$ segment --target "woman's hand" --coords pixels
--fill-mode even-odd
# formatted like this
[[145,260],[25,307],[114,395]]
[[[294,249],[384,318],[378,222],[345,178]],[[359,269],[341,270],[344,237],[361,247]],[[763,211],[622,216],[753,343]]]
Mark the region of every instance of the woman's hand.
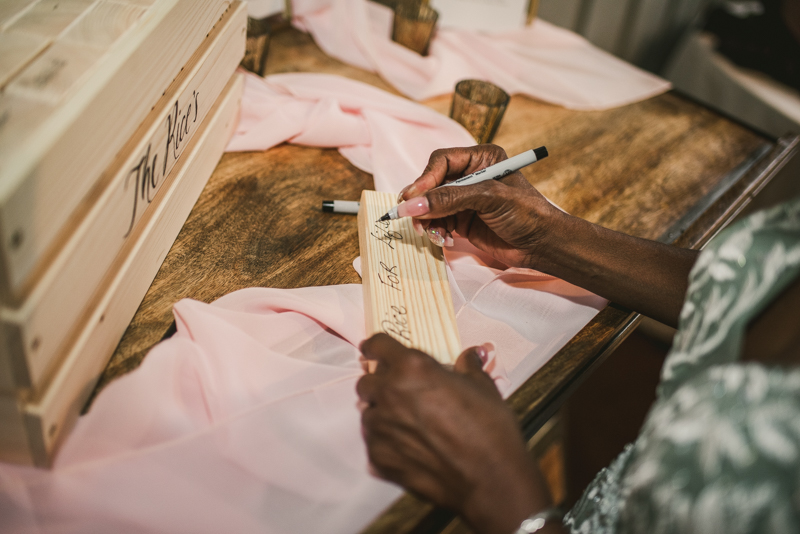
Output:
[[472,147],[437,150],[433,153],[423,174],[399,195],[406,201],[406,209],[415,217],[418,228],[420,219],[431,241],[441,246],[451,244],[453,231],[466,238],[475,246],[507,265],[518,267],[535,267],[547,241],[548,227],[562,213],[554,207],[517,171],[500,180],[491,180],[470,186],[435,188],[440,185],[507,159],[505,151],[496,145],[481,145]]
[[616,303],[670,325],[676,325],[686,291],[689,272],[697,256],[697,252],[622,234],[563,213],[551,204],[517,172],[499,180],[492,180],[469,186],[436,187],[441,184],[506,159],[505,151],[492,145],[439,150],[433,153],[422,176],[400,194],[405,201],[397,207],[400,216],[412,216],[428,225],[428,236],[438,245],[447,245],[453,230],[477,247],[508,266],[534,268],[588,290]]
[[551,505],[550,497],[537,466],[526,450],[514,416],[502,400],[491,378],[482,371],[481,353],[485,357],[485,350],[479,347],[468,349],[458,358],[453,371],[448,371],[425,353],[407,348],[385,334],[378,334],[362,343],[361,350],[366,358],[377,362],[374,374],[364,375],[357,384],[357,391],[363,405],[362,428],[371,464],[378,475],[399,484],[437,504],[459,512],[478,532],[513,532],[528,515]]

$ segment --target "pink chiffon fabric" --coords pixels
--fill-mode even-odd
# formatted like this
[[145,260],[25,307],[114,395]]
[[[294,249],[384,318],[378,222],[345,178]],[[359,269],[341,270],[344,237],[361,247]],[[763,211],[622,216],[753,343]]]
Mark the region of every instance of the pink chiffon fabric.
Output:
[[431,152],[439,148],[474,145],[475,141],[460,124],[433,110],[364,83],[334,75],[310,73],[273,74],[264,79],[243,71],[245,77],[240,122],[228,146],[227,151],[244,151],[265,150],[283,142],[318,147],[334,147],[355,166],[373,175],[376,191],[398,191],[417,177],[425,167]]
[[578,110],[601,110],[633,103],[667,91],[671,86],[669,82],[635,67],[597,48],[580,36],[539,19],[522,29],[496,34],[440,28],[431,42],[429,56],[423,57],[391,40],[392,10],[384,6],[365,0],[293,0],[294,25],[312,34],[317,44],[329,55],[366,70],[376,72],[400,92],[416,100],[452,93],[456,82],[463,79],[480,79],[492,82],[511,94],[524,94],[543,101]]
[[[174,305],[177,333],[151,350],[139,368],[105,387],[64,443],[51,470],[0,464],[0,531],[20,533],[162,532],[167,533],[289,533],[304,532],[351,533],[360,530],[402,493],[399,488],[370,476],[360,429],[354,386],[360,375],[357,345],[365,336],[361,285],[290,289],[251,288],[232,293],[210,304],[185,299]],[[375,174],[378,188],[395,192],[420,173],[434,147],[472,142],[460,126],[422,106],[340,77],[291,74],[262,79],[248,77],[242,105],[242,122],[230,146],[235,149],[263,149],[286,140],[317,146],[341,146],[342,153]],[[457,237],[455,247],[445,250],[463,347],[491,342],[497,347],[486,367],[505,397],[532,375],[606,304],[603,299],[560,280],[526,269],[508,269]]]

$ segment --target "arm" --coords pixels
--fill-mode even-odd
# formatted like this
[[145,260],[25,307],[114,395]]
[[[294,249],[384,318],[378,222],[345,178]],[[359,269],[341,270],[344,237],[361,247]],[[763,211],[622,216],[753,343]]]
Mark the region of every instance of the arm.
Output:
[[[486,351],[480,347],[469,348],[458,358],[453,371],[448,371],[425,353],[405,347],[385,334],[378,334],[362,343],[361,348],[365,358],[377,361],[376,372],[362,377],[356,387],[361,400],[363,433],[372,469],[381,477],[393,481],[441,506],[457,511],[478,533],[512,534],[525,517],[552,506],[551,497],[537,465],[526,450],[514,416],[503,401],[492,380],[482,369],[481,356],[486,357]],[[548,524],[541,534],[552,534],[564,532],[560,524]]]
[[676,325],[686,290],[689,272],[696,259],[697,252],[625,235],[565,214],[552,205],[517,172],[499,181],[488,181],[470,186],[434,188],[448,180],[473,172],[506,158],[505,152],[497,146],[482,145],[476,147],[449,149],[434,152],[422,176],[401,193],[414,216],[425,225],[433,241],[446,242],[453,231],[468,239],[476,246],[507,265],[533,268],[565,280],[627,307],[671,325]]

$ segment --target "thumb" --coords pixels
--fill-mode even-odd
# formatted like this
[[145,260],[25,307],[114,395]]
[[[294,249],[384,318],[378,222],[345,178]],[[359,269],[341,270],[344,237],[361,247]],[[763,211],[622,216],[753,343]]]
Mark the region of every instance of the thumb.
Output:
[[501,396],[491,376],[483,370],[483,366],[488,357],[489,349],[494,346],[490,343],[487,343],[482,346],[472,347],[465,350],[456,361],[453,368],[455,372],[465,375],[470,380],[490,395],[500,398]]
[[484,363],[488,356],[488,350],[483,346],[475,346],[467,349],[462,352],[456,361],[453,367],[454,371],[464,374],[480,373],[484,374],[483,367]]

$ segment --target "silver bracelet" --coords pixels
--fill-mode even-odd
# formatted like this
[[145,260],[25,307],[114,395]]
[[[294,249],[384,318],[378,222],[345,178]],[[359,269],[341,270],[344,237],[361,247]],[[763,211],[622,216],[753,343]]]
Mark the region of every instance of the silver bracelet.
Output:
[[548,508],[533,515],[522,521],[521,526],[512,534],[532,534],[544,528],[548,521],[555,519],[561,520],[564,514],[557,508]]

